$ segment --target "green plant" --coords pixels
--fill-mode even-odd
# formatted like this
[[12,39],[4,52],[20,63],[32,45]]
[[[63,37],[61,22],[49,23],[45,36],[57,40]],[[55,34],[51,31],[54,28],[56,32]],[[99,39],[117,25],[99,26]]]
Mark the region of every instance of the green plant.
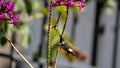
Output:
[[[47,68],[49,68],[51,66],[50,63],[51,62],[51,64],[53,60],[53,66],[51,67],[56,68],[57,59],[60,49],[60,47],[63,51],[60,52],[65,52],[63,53],[69,56],[70,55],[75,57],[81,59],[85,60],[87,57],[87,55],[83,54],[77,50],[78,49],[74,47],[72,43],[69,39],[64,38],[65,36],[64,37],[64,32],[67,22],[67,21],[69,17],[69,11],[71,7],[78,7],[80,11],[84,8],[85,5],[84,4],[85,1],[83,0],[78,1],[74,0],[76,1],[69,0],[71,1],[65,0],[57,0],[52,2],[51,0],[50,7],[49,22],[49,24],[47,30],[48,30],[47,33],[48,31],[47,36],[48,34],[47,38],[48,40],[47,45],[48,43],[47,48]],[[52,17],[52,11],[56,9],[57,7],[61,7],[62,5],[62,8],[59,12],[57,21],[55,22],[51,20],[55,18]],[[66,16],[62,19],[64,20],[61,20],[62,16],[63,16],[65,15]],[[66,21],[63,23],[59,23],[62,21]],[[60,26],[63,24],[63,28]],[[52,57],[50,56],[54,57],[54,58],[50,58]],[[62,32],[60,35],[61,30]],[[63,8],[64,6],[64,10]],[[49,60],[51,59],[51,61]],[[64,12],[64,15],[63,14]]]

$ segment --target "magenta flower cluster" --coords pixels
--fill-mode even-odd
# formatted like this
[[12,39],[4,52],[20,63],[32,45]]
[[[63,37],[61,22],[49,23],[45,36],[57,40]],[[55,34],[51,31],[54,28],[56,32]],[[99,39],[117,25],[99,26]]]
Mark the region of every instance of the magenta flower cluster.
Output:
[[85,0],[55,0],[55,2],[51,4],[52,7],[61,6],[63,5],[67,7],[76,6],[80,8],[78,9],[83,9],[85,6],[84,2],[85,4]]
[[5,0],[0,0],[0,24],[11,24],[15,25],[19,24],[17,12],[16,14],[14,10],[15,8],[15,2],[10,1],[12,0],[3,1]]

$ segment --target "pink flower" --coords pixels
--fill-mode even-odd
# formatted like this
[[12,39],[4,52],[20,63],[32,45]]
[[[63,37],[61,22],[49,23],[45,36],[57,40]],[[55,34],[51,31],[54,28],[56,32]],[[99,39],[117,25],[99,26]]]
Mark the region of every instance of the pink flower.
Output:
[[[13,2],[10,0],[4,1],[6,0],[0,0],[0,24],[10,24],[16,25],[19,24],[18,17],[17,13],[16,15],[14,10],[15,8],[15,2]],[[8,23],[6,23],[6,22],[7,22]]]
[[3,13],[1,14],[0,15],[0,20],[4,20],[6,16],[6,15],[7,14]]
[[11,17],[12,23],[12,24],[16,25],[20,23],[19,22],[17,18],[19,17],[17,16],[19,15],[15,14]]
[[[83,9],[85,7],[84,2],[85,4],[85,0],[54,0],[56,1],[49,6],[55,7],[60,6],[64,6],[69,7],[74,6],[81,8],[79,9]],[[76,6],[76,5],[77,5],[78,6]]]

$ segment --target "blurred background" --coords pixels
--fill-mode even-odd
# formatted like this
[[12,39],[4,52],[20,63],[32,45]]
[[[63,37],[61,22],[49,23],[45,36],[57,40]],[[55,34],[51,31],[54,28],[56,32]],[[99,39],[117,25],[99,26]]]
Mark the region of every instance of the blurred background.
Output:
[[[57,68],[120,68],[120,39],[119,35],[120,31],[119,25],[120,21],[120,0],[87,0],[86,3],[86,7],[84,11],[78,14],[77,13],[76,11],[72,10],[71,9],[70,13],[66,29],[66,35],[71,38],[74,42],[77,48],[82,52],[86,53],[89,57],[87,61],[82,61],[76,60],[72,62],[67,59],[61,55],[59,55],[57,66]],[[19,14],[21,24],[17,26],[16,26],[15,30],[11,25],[9,26],[5,26],[6,32],[7,34],[16,46],[22,53],[31,63],[34,67],[35,68],[46,68],[46,28],[45,26],[47,22],[48,24],[48,15],[49,9],[48,11],[49,6],[47,2],[49,1],[45,0],[15,0],[16,4],[16,10]],[[1,36],[0,41],[1,44],[0,49],[0,68],[29,68],[24,61],[20,59],[20,58],[13,49],[13,48],[10,47],[5,38]],[[56,22],[58,15],[57,17],[57,13],[54,15],[54,19]],[[57,8],[56,13],[64,9],[59,10]]]

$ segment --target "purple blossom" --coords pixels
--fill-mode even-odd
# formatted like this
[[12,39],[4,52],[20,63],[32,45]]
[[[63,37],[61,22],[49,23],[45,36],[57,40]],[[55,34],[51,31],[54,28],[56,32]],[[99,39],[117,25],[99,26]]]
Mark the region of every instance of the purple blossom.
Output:
[[[6,22],[9,22],[7,24],[13,24],[13,25],[16,25],[19,24],[19,21],[18,21],[18,15],[15,12],[14,10],[15,9],[15,2],[12,2],[11,0],[7,0],[6,2],[5,0],[0,0],[0,24],[6,24]],[[4,23],[5,22],[5,23]]]
[[7,11],[13,11],[15,7],[15,5],[14,7],[15,3],[10,1],[9,1],[5,3],[5,7]]
[[64,6],[69,7],[74,6],[79,7],[80,10],[84,8],[85,7],[84,2],[85,4],[85,0],[54,0],[56,1],[49,6],[53,6],[51,7]]
[[56,0],[57,3],[59,3],[65,0]]
[[0,4],[3,4],[4,2],[4,0],[0,0]]
[[4,13],[2,14],[0,14],[0,20],[4,20],[6,16],[6,14]]
[[84,3],[86,1],[84,0],[78,0],[82,3]]
[[85,6],[86,5],[80,2],[78,2],[78,6],[81,11]]
[[19,20],[13,19],[13,20],[12,24],[16,25],[19,24]]
[[20,23],[19,22],[17,18],[18,18],[18,14],[14,14],[11,18],[12,20],[12,24],[16,25]]
[[65,5],[69,7],[70,6],[74,6],[75,2],[71,1],[67,2],[64,2]]

